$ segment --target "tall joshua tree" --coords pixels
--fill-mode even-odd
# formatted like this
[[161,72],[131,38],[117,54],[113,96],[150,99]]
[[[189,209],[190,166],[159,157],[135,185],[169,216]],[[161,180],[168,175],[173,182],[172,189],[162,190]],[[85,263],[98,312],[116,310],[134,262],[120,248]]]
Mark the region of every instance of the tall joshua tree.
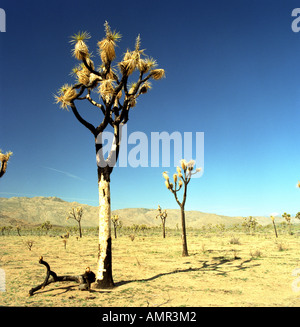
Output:
[[13,153],[11,152],[7,152],[6,154],[2,153],[1,148],[0,150],[0,179],[5,173],[7,168],[7,164],[10,157]]
[[[172,192],[181,210],[182,235],[182,245],[183,247],[182,256],[188,256],[187,240],[186,235],[185,212],[185,206],[187,195],[187,187],[193,175],[201,171],[201,167],[194,170],[195,160],[190,160],[187,164],[186,160],[182,159],[181,161],[181,167],[177,166],[177,175],[176,172],[173,176],[174,184],[170,182],[169,177],[167,172],[163,172],[163,176],[165,179],[165,184],[168,189]],[[179,201],[177,193],[183,187],[184,191],[183,198],[181,202]],[[183,171],[183,175],[181,169],[181,168]]]
[[[112,63],[116,58],[115,48],[122,35],[110,29],[109,24],[105,21],[105,37],[97,43],[98,47],[98,53],[102,62],[100,68],[96,69],[86,42],[91,36],[86,32],[81,32],[73,36],[71,41],[75,44],[73,54],[81,63],[72,70],[77,80],[74,85],[65,85],[60,89],[55,101],[60,104],[62,108],[68,109],[70,107],[77,120],[92,133],[95,143],[98,177],[99,201],[99,234],[98,265],[96,279],[98,288],[110,288],[114,286],[112,274],[111,231],[110,177],[119,154],[121,127],[128,122],[130,109],[134,107],[139,96],[148,92],[151,88],[150,79],[159,80],[165,76],[164,69],[156,69],[156,61],[146,56],[140,47],[141,43],[140,36],[136,38],[135,48],[133,51],[127,50],[120,62],[117,63],[117,69],[113,68]],[[83,118],[77,108],[77,103],[85,100],[94,106],[102,114],[102,118],[98,126],[94,126]],[[103,155],[102,133],[110,125],[114,131],[114,139],[107,160]],[[92,97],[91,91],[98,92],[100,101],[95,101]],[[135,77],[134,71],[137,71],[136,80],[130,83],[129,79]]]

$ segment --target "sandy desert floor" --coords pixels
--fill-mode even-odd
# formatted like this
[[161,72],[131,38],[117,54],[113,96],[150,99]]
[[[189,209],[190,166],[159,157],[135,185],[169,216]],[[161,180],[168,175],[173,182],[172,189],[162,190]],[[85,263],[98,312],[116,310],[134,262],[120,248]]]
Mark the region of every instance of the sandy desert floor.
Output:
[[[238,234],[226,231],[218,234],[210,233],[200,235],[193,231],[188,234],[189,257],[181,257],[181,240],[179,235],[167,236],[165,240],[161,236],[139,235],[133,241],[126,235],[113,239],[113,274],[116,287],[110,290],[93,289],[89,292],[78,290],[78,285],[73,282],[61,282],[53,283],[29,297],[28,292],[31,288],[43,282],[45,277],[45,267],[37,263],[41,254],[58,275],[70,274],[74,275],[84,273],[85,267],[90,266],[95,272],[97,260],[97,236],[86,236],[78,240],[74,237],[69,238],[65,249],[61,238],[46,236],[0,236],[0,267],[5,273],[5,292],[0,292],[0,306],[51,306],[142,307],[177,307],[228,306],[232,307],[249,306],[300,306],[300,290],[297,273],[300,267],[300,237],[295,235],[282,235],[276,240],[272,233],[262,233],[254,235]],[[30,252],[25,242],[29,239],[35,241]]]

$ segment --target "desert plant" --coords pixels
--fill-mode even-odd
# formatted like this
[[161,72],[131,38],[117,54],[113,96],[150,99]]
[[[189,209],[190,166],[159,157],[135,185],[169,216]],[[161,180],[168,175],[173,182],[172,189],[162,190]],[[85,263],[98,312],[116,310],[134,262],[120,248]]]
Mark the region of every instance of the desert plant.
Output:
[[135,234],[130,234],[129,237],[131,240],[132,241],[134,241],[135,238]]
[[278,251],[282,252],[280,251],[283,251],[287,250],[287,248],[283,242],[278,242],[276,241],[275,243],[278,250]]
[[10,232],[13,228],[13,226],[9,225],[10,226],[6,226],[5,229],[6,230],[8,235],[10,235]]
[[235,237],[236,236],[232,236],[229,242],[231,244],[235,244],[240,245],[241,244],[239,238]]
[[4,231],[6,230],[6,226],[2,226],[1,225],[0,230],[2,234],[3,237],[4,235]]
[[46,232],[46,236],[51,228],[52,229],[53,226],[52,225],[50,222],[51,221],[46,221],[42,224],[41,225],[41,229],[44,229]]
[[165,226],[167,215],[167,213],[166,208],[163,212],[160,206],[159,204],[158,207],[158,214],[156,216],[156,220],[159,217],[161,219],[162,225],[163,237],[164,239],[166,235],[165,230]]
[[122,227],[122,223],[119,219],[119,216],[118,215],[114,215],[111,219],[112,223],[113,223],[114,230],[115,240],[117,237],[117,229]]
[[32,247],[34,243],[34,241],[32,240],[26,240],[25,243],[29,251],[31,251]]
[[291,228],[291,215],[286,213],[285,211],[283,215],[282,213],[282,217],[285,218],[286,221],[288,226],[289,234],[290,235],[292,235]]
[[256,218],[255,218],[251,216],[250,216],[246,218],[244,218],[244,221],[242,225],[245,229],[247,232],[251,234],[251,233],[254,234],[256,227],[257,223],[258,225]]
[[[177,203],[181,210],[182,237],[182,244],[183,248],[182,252],[182,256],[188,256],[187,240],[186,235],[185,212],[185,205],[187,197],[187,187],[193,175],[202,170],[198,167],[194,172],[195,161],[191,160],[187,163],[185,159],[181,159],[181,168],[177,165],[177,175],[176,172],[173,176],[174,184],[170,182],[169,177],[167,172],[163,172],[163,176],[165,179],[165,184],[168,190],[170,190],[173,194]],[[184,192],[182,202],[178,201],[177,193],[183,186]],[[183,169],[183,174],[181,173]]]
[[259,250],[255,250],[253,253],[251,249],[250,254],[251,258],[253,259],[258,258],[262,256],[262,252]]
[[[96,277],[98,288],[110,288],[114,286],[112,274],[111,213],[110,188],[110,177],[119,155],[121,139],[121,128],[128,122],[130,109],[135,106],[139,96],[148,92],[151,88],[150,79],[157,80],[162,79],[165,75],[164,69],[155,69],[156,61],[144,56],[144,50],[140,49],[141,43],[140,35],[137,37],[134,51],[127,51],[122,59],[117,65],[121,77],[118,76],[112,64],[116,56],[115,50],[116,44],[121,38],[120,34],[111,30],[109,24],[105,21],[105,37],[98,43],[99,53],[102,63],[101,67],[97,70],[93,62],[86,42],[90,37],[88,33],[79,33],[73,36],[71,40],[75,43],[73,55],[82,63],[72,71],[77,79],[75,85],[63,85],[55,99],[65,109],[70,107],[77,120],[92,133],[95,141],[97,164],[99,200],[99,230],[98,265]],[[77,110],[77,102],[88,101],[104,115],[100,124],[96,127],[84,119]],[[103,131],[110,125],[114,131],[114,138],[108,158],[104,158],[102,137]],[[139,71],[137,82],[129,85],[128,80],[134,71]],[[97,89],[101,102],[96,102],[91,95],[91,91]]]
[[66,218],[66,220],[72,219],[76,221],[78,224],[79,235],[80,239],[82,237],[82,233],[81,222],[83,214],[83,208],[81,207],[77,207],[76,209],[74,208],[73,207],[69,213],[69,214]]
[[11,152],[7,152],[6,154],[2,153],[2,151],[0,148],[0,178],[6,173],[7,165],[8,162],[13,153]]
[[278,238],[278,235],[275,223],[275,216],[271,215],[270,218],[271,216],[272,223],[273,225],[276,238]]
[[65,250],[66,248],[68,239],[66,238],[65,237],[62,241],[64,245]]
[[20,231],[21,231],[21,227],[19,226],[20,225],[16,226],[16,229],[19,236],[21,236]]

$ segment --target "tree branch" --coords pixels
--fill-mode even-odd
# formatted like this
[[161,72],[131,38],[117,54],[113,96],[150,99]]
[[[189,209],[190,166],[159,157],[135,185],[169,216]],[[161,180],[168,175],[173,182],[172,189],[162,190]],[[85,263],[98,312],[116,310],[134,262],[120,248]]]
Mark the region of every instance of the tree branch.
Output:
[[49,264],[45,261],[44,262],[43,257],[40,257],[39,263],[44,265],[47,268],[45,281],[41,284],[29,290],[29,296],[33,296],[33,294],[37,291],[54,282],[70,281],[74,281],[80,284],[79,287],[82,290],[90,290],[90,287],[91,283],[95,282],[95,275],[91,270],[90,272],[89,266],[86,270],[85,274],[74,276],[66,275],[62,276],[58,276],[55,272],[51,271],[50,268]]
[[96,130],[94,126],[86,121],[87,120],[84,120],[78,112],[76,107],[73,101],[70,102],[70,106],[72,110],[72,111],[79,122],[85,126],[85,127],[91,131],[94,136],[96,136]]
[[1,150],[0,153],[0,178],[6,173],[7,165],[9,159],[12,153],[13,152],[10,152],[6,154],[1,153]]

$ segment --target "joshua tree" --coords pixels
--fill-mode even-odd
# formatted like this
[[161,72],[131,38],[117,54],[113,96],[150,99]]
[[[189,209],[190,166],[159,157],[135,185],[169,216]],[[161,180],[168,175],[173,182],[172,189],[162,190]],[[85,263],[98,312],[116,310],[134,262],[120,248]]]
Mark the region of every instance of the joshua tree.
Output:
[[[186,160],[182,159],[181,161],[181,167],[177,166],[177,175],[176,172],[173,176],[174,184],[170,182],[169,177],[167,172],[163,172],[163,177],[166,179],[165,184],[168,189],[173,193],[176,201],[180,207],[181,211],[182,235],[182,243],[183,247],[182,256],[188,256],[188,252],[186,235],[185,214],[185,206],[187,195],[187,187],[193,175],[202,170],[198,168],[194,171],[195,160],[190,160],[187,164]],[[178,200],[177,192],[184,186],[184,192],[182,202]],[[183,175],[181,169],[181,168],[183,169]]]
[[167,215],[167,213],[166,208],[163,212],[160,206],[159,204],[158,207],[158,212],[159,212],[156,217],[157,219],[158,217],[161,218],[162,224],[163,234],[163,238],[165,238],[165,226]]
[[46,221],[41,225],[41,229],[45,229],[46,230],[46,234],[48,234],[49,230],[52,229],[53,226],[52,225],[50,222],[51,221]]
[[252,230],[252,234],[254,234],[256,227],[257,223],[258,224],[256,219],[251,216],[247,217],[249,218],[244,218],[244,223],[242,224],[249,233],[251,233],[251,229]]
[[286,213],[285,211],[283,215],[282,213],[282,217],[285,218],[286,222],[287,221],[289,232],[290,235],[292,235],[291,228],[291,215]]
[[277,229],[276,230],[275,220],[275,216],[271,215],[270,217],[272,221],[275,233],[276,238],[278,238]]
[[[121,128],[128,122],[130,109],[135,106],[139,96],[148,92],[151,88],[150,79],[159,80],[165,76],[164,69],[156,69],[156,60],[145,56],[144,51],[140,48],[141,44],[140,36],[137,37],[134,51],[127,50],[120,62],[116,65],[118,72],[113,68],[112,63],[116,57],[115,48],[121,37],[119,33],[113,32],[107,22],[105,22],[105,37],[98,44],[98,50],[102,63],[99,69],[96,69],[86,42],[91,37],[87,32],[79,33],[71,38],[74,45],[73,56],[82,63],[72,71],[78,81],[73,85],[64,85],[60,90],[56,100],[65,110],[70,107],[77,120],[92,133],[95,144],[97,163],[99,199],[99,230],[98,265],[96,276],[97,288],[110,288],[114,286],[112,274],[111,213],[110,188],[110,177],[114,166],[118,158],[121,139]],[[96,127],[81,116],[77,108],[77,103],[85,101],[90,103],[104,116]],[[109,125],[113,128],[114,136],[110,152],[106,160],[104,157],[103,152],[102,134]],[[100,103],[94,100],[91,93],[94,89],[99,93]],[[129,83],[129,79],[133,76],[134,71],[137,71],[137,78],[135,82]]]
[[122,223],[119,219],[119,216],[118,215],[114,215],[111,219],[112,223],[113,223],[114,230],[115,240],[117,237],[117,229],[122,227]]
[[82,236],[81,219],[82,219],[83,213],[83,208],[81,207],[77,207],[76,210],[73,207],[72,209],[69,213],[69,214],[66,219],[74,219],[78,224],[79,233],[80,239]]
[[8,152],[5,154],[2,153],[1,148],[0,150],[0,179],[5,173],[7,168],[7,164],[10,157],[13,153],[12,152]]
[[295,218],[300,220],[300,212],[298,212],[295,216]]
[[16,226],[16,229],[19,236],[21,236],[20,231],[21,231],[21,227],[19,226],[20,225]]

